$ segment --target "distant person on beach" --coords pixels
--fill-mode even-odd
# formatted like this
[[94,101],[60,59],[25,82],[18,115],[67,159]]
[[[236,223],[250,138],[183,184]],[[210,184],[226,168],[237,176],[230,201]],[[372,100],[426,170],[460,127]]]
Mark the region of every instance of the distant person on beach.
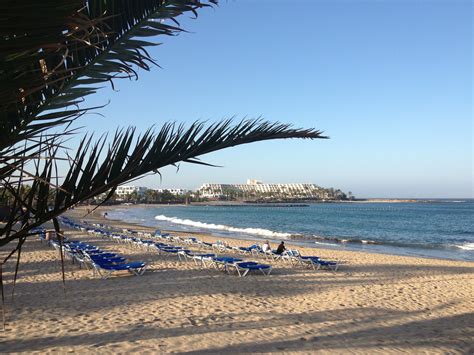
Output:
[[103,218],[107,218],[107,214],[108,215],[106,211],[103,216],[105,217]]
[[262,248],[261,248],[264,253],[265,251],[265,253],[270,251],[271,249],[268,239],[262,246]]
[[278,247],[276,253],[277,254],[282,254],[286,249],[285,244],[284,246],[284,241],[282,241]]

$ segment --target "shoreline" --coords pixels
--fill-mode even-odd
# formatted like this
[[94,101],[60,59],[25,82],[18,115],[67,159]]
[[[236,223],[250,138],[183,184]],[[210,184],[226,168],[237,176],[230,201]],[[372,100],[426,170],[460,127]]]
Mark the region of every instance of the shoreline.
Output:
[[[347,244],[340,243],[333,246],[326,244],[311,243],[289,239],[285,239],[285,244],[290,246],[294,249],[324,250],[326,254],[332,251],[336,252],[351,253],[358,253],[362,254],[388,256],[407,258],[416,258],[430,260],[437,260],[470,263],[474,265],[474,261],[470,260],[416,255],[401,252],[399,253],[391,253],[389,248],[386,250],[356,250],[356,248],[351,249]],[[188,234],[194,236],[204,238],[203,240],[213,242],[223,239],[230,242],[235,246],[242,246],[246,243],[256,242],[260,245],[265,240],[270,240],[273,244],[277,244],[281,240],[277,238],[265,237],[260,238],[249,235],[248,237],[236,235],[232,236],[216,235],[209,231],[182,231],[177,229],[167,228],[159,228],[164,232],[176,235]],[[143,231],[152,232],[158,228],[143,225],[138,222],[130,222],[117,219],[103,217],[103,213],[112,211],[108,208],[113,206],[102,206],[99,211],[92,219],[99,223],[107,224],[109,222],[128,226],[132,229]],[[138,207],[147,207],[151,208],[157,206],[141,205],[134,205]],[[366,244],[360,246],[365,246],[370,245],[371,248],[378,245]],[[77,209],[85,210],[86,208],[81,206]],[[125,209],[131,206],[121,206]]]
[[[192,202],[188,204],[182,203],[119,203],[100,206],[103,207],[131,206],[139,206],[143,207],[148,206],[153,207],[176,206],[190,206],[194,205],[199,206],[222,206],[226,207],[239,206],[274,206],[283,205],[290,206],[295,205],[295,206],[315,204],[356,203],[354,204],[377,203],[416,203],[427,204],[447,202],[457,203],[462,202],[474,202],[474,198],[392,198],[368,198],[366,199],[344,200],[301,200],[257,202],[247,201],[222,201],[214,200],[199,202]],[[78,207],[83,207],[86,205],[82,205]]]
[[[291,244],[298,248],[303,247],[308,247],[316,249],[338,250],[388,255],[401,256],[418,257],[432,259],[474,262],[474,261],[467,257],[452,255],[454,250],[462,254],[462,251],[457,249],[450,250],[448,249],[423,247],[422,245],[393,245],[389,243],[358,239],[354,240],[349,238],[341,240],[329,237],[313,238],[296,237],[292,236],[283,238],[274,236],[258,236],[250,234],[240,233],[235,233],[230,235],[225,231],[219,232],[219,230],[206,230],[190,231],[185,228],[183,229],[170,227],[164,228],[143,225],[139,222],[130,222],[117,219],[108,218],[107,220],[113,220],[119,223],[126,223],[135,226],[145,227],[151,229],[161,229],[169,233],[180,234],[205,235],[217,239],[235,239],[260,243],[267,239],[275,243],[284,239],[285,243]],[[137,205],[124,205],[102,206],[100,208],[99,216],[105,212],[123,211],[131,207],[146,208],[152,208],[171,207],[169,205],[135,204]],[[86,209],[87,206],[81,206],[80,209]],[[172,206],[187,206],[185,205],[171,205]],[[443,252],[448,253],[448,255],[443,255]]]
[[[459,263],[472,268],[474,273],[474,261],[464,260],[458,260],[439,258],[433,258],[414,255],[404,255],[345,249],[327,248],[320,245],[312,246],[295,244],[292,240],[284,241],[288,249],[298,249],[303,251],[303,255],[312,255],[316,249],[319,255],[325,258],[333,258],[344,261],[351,260],[365,259],[374,257],[384,259],[390,258],[399,261],[406,261],[410,260],[416,263],[423,262],[428,262],[451,263],[455,264]],[[99,223],[114,226],[120,226],[121,228],[130,229],[143,232],[153,232],[156,228],[142,225],[138,223],[130,222],[126,222],[120,219],[104,218],[102,213],[81,219],[76,212],[68,211],[65,215],[77,220],[84,220],[90,223]],[[211,233],[190,231],[183,232],[171,229],[161,229],[162,232],[178,235],[188,234],[198,238],[206,242],[214,242],[224,239],[229,246],[248,246],[244,242],[259,241],[263,243],[264,239],[257,240],[252,238],[244,239],[236,237],[224,237],[212,235]],[[271,243],[277,246],[277,240]],[[103,212],[107,212],[105,206]]]

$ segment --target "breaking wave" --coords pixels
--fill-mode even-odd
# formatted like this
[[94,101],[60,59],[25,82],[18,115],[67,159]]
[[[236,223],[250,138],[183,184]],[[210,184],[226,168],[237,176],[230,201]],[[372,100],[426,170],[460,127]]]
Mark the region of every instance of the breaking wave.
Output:
[[457,245],[458,248],[465,250],[474,250],[474,243],[466,243],[462,245]]
[[208,223],[201,222],[188,219],[181,219],[174,217],[169,217],[162,215],[157,215],[154,219],[181,225],[204,229],[209,229],[232,232],[237,233],[244,233],[246,234],[263,236],[271,238],[289,238],[293,235],[289,233],[275,232],[270,230],[259,228],[239,228],[225,225]]

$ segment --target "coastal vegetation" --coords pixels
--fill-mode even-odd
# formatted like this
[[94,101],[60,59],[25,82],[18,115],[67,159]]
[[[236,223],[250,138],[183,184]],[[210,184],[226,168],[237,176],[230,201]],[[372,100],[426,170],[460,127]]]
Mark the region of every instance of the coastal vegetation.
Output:
[[261,119],[247,119],[240,121],[229,119],[207,125],[197,121],[187,126],[171,122],[161,123],[158,131],[151,128],[139,134],[134,127],[119,129],[110,135],[97,138],[90,134],[82,137],[76,147],[68,144],[71,137],[75,137],[81,132],[72,124],[83,115],[97,111],[101,107],[84,107],[84,100],[105,85],[115,86],[117,79],[138,79],[138,69],[147,71],[157,64],[146,49],[159,44],[153,39],[157,36],[175,36],[183,31],[176,18],[185,13],[195,16],[200,9],[218,4],[215,0],[145,0],[127,1],[91,0],[17,1],[7,0],[0,3],[0,26],[2,30],[0,49],[0,159],[1,198],[6,211],[5,222],[0,225],[0,248],[9,247],[0,263],[0,276],[2,265],[14,255],[19,265],[22,247],[28,237],[35,235],[35,229],[48,221],[53,221],[56,231],[61,235],[57,217],[73,206],[105,193],[101,202],[107,201],[114,193],[117,186],[151,173],[160,174],[161,167],[183,163],[211,165],[200,160],[198,156],[233,146],[271,139],[304,138],[310,139],[325,138],[321,131],[313,129],[298,129],[286,124],[268,122]]
[[222,196],[219,197],[220,200],[227,201],[258,202],[282,202],[305,201],[340,201],[349,200],[347,195],[339,189],[329,188],[319,188],[317,192],[310,195],[305,193],[277,192],[261,192],[257,191],[247,192],[233,189],[225,190]]
[[[137,204],[141,203],[148,204],[180,204],[195,203],[217,201],[228,201],[244,203],[267,203],[290,202],[323,202],[350,201],[354,200],[354,196],[349,197],[339,189],[330,188],[328,189],[322,189],[321,194],[315,197],[309,197],[302,195],[283,193],[253,192],[251,193],[232,190],[226,191],[220,196],[215,198],[211,198],[203,196],[198,191],[190,192],[183,194],[174,194],[167,190],[161,192],[151,189],[149,189],[142,194],[135,192],[122,196],[114,194],[108,199],[107,204],[113,204],[128,203]],[[87,203],[96,204],[102,204],[102,199],[99,198],[88,201],[84,201]]]
[[[131,203],[136,204],[140,203],[149,204],[182,204],[193,201],[198,201],[192,198],[190,193],[184,194],[174,194],[167,190],[160,192],[152,189],[148,189],[142,194],[135,192],[121,197],[115,194],[109,199],[108,203]],[[96,203],[101,203],[101,199],[98,199],[93,202]]]

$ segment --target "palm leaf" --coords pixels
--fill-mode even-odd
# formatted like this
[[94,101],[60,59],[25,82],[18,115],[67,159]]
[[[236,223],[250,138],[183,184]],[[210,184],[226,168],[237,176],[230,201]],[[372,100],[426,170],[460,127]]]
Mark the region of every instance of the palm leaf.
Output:
[[[17,193],[18,204],[34,212],[31,220],[25,221],[17,232],[8,235],[0,229],[0,247],[14,240],[24,237],[33,228],[59,215],[79,202],[107,193],[117,186],[149,173],[155,173],[164,167],[182,162],[197,164],[208,164],[196,159],[200,156],[229,147],[265,140],[295,138],[304,138],[311,139],[326,138],[321,131],[310,129],[296,129],[286,124],[272,123],[258,119],[253,120],[244,120],[234,124],[232,120],[226,120],[206,126],[203,122],[196,122],[186,128],[182,125],[177,126],[173,123],[167,123],[157,132],[149,130],[142,135],[136,136],[135,129],[131,128],[117,132],[107,146],[105,137],[93,143],[91,137],[85,137],[81,142],[61,185],[55,188],[49,182],[53,174],[53,158],[43,164],[41,169],[37,168],[37,177],[32,184],[30,196],[22,197]],[[52,196],[54,203],[48,205],[48,196]]]
[[[0,35],[3,40],[0,46],[0,52],[5,54],[0,60],[0,151],[19,142],[23,139],[33,137],[46,129],[70,122],[79,116],[83,110],[67,108],[80,104],[85,96],[96,92],[96,88],[90,86],[112,81],[117,78],[128,78],[137,77],[136,67],[147,70],[155,63],[145,48],[158,44],[144,38],[161,35],[173,36],[181,32],[182,28],[163,22],[170,19],[177,24],[176,18],[187,11],[196,14],[196,9],[216,3],[215,0],[200,1],[190,0],[46,0],[39,3],[35,0],[16,1],[8,0],[0,5]],[[48,13],[48,24],[42,26],[37,24],[44,23],[44,13]],[[42,124],[34,124],[38,119]]]

